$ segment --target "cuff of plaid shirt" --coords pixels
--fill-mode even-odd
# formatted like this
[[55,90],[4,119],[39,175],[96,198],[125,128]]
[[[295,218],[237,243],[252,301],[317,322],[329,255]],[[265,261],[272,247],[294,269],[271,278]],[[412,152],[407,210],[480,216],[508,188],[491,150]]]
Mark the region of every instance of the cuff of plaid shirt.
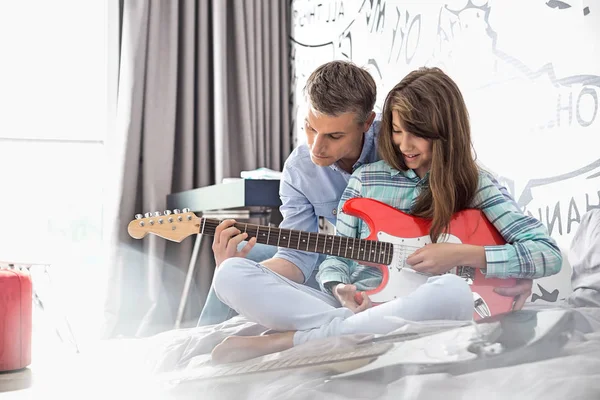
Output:
[[519,260],[515,250],[507,246],[501,245],[499,246],[484,246],[486,258],[487,266],[485,271],[482,271],[487,278],[506,278],[519,276],[521,273],[519,265],[515,260]]
[[326,293],[333,294],[327,284],[333,282],[337,282],[347,284],[349,284],[348,276],[344,275],[344,274],[333,271],[327,272],[318,276],[318,280],[322,291]]

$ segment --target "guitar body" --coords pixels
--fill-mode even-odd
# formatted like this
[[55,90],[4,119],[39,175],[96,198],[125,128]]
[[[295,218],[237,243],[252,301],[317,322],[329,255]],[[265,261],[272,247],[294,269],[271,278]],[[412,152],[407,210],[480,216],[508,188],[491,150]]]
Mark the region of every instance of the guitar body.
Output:
[[[409,215],[379,201],[366,198],[352,198],[345,203],[343,209],[344,213],[360,218],[368,225],[370,234],[367,240],[390,242],[394,244],[394,253],[391,265],[379,265],[375,267],[381,270],[383,278],[379,287],[366,292],[374,304],[383,303],[405,295],[409,293],[428,279],[429,275],[417,273],[406,264],[406,258],[417,249],[431,242],[429,235],[430,224],[429,220]],[[474,316],[476,320],[486,316],[509,312],[512,308],[513,298],[496,294],[493,289],[497,287],[510,287],[515,285],[516,279],[486,278],[479,268],[456,267],[453,272],[467,279],[473,292],[476,309]],[[448,233],[441,236],[438,242],[461,243],[481,246],[506,244],[503,238],[480,210],[470,209],[455,214],[450,223]]]

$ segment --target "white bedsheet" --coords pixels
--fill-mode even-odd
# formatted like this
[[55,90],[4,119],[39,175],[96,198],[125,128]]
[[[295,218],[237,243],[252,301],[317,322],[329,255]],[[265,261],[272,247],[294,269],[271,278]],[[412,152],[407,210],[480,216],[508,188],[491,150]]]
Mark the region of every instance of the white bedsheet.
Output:
[[[127,371],[129,388],[118,393],[140,394],[143,388],[146,398],[246,399],[345,399],[476,399],[480,400],[505,399],[600,399],[600,308],[577,308],[575,333],[558,357],[542,361],[454,376],[439,373],[404,377],[388,384],[369,382],[326,381],[323,376],[317,373],[312,376],[292,374],[288,372],[257,378],[251,382],[238,385],[227,383],[212,382],[164,391],[162,386],[154,386],[161,373],[188,368],[200,368],[210,360],[210,350],[224,338],[230,335],[257,335],[265,329],[238,316],[222,325],[165,332],[150,338],[107,342],[102,357],[120,357],[120,370],[135,371],[135,375]],[[340,348],[351,345],[365,336],[349,336],[310,343],[266,358],[284,357],[295,353],[303,355],[320,354],[326,349]]]

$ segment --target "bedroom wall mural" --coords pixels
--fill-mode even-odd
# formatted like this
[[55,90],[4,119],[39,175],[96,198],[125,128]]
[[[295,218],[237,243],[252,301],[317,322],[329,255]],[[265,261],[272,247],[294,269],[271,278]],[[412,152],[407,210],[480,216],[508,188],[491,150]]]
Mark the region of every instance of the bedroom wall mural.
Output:
[[[469,0],[415,2],[386,0],[292,0],[292,35],[291,40],[293,129],[295,145],[305,142],[302,130],[305,108],[302,90],[306,78],[318,66],[333,59],[348,59],[368,69],[378,82],[377,110],[381,107],[388,90],[410,71],[424,65],[440,67],[457,81],[465,97],[471,118],[474,142],[479,162],[498,176],[524,210],[544,223],[566,254],[581,217],[588,210],[600,207],[600,0],[530,1],[506,0],[499,1]],[[559,275],[535,281],[532,300],[554,302],[570,293],[570,267],[566,264]]]

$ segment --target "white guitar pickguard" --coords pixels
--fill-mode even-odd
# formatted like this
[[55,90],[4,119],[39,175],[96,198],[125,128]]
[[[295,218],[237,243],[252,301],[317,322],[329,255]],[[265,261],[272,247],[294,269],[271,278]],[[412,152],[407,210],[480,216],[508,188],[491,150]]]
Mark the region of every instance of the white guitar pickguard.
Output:
[[[396,298],[403,297],[411,293],[417,288],[426,282],[431,275],[420,273],[412,269],[406,262],[406,258],[419,248],[431,243],[431,239],[428,235],[415,238],[404,238],[398,237],[382,232],[378,232],[377,237],[379,241],[389,242],[393,244],[393,251],[392,262],[388,265],[389,279],[385,287],[379,292],[369,296],[371,300],[376,303],[381,303],[393,300]],[[442,234],[437,242],[457,243],[459,244],[463,242],[454,235]]]

